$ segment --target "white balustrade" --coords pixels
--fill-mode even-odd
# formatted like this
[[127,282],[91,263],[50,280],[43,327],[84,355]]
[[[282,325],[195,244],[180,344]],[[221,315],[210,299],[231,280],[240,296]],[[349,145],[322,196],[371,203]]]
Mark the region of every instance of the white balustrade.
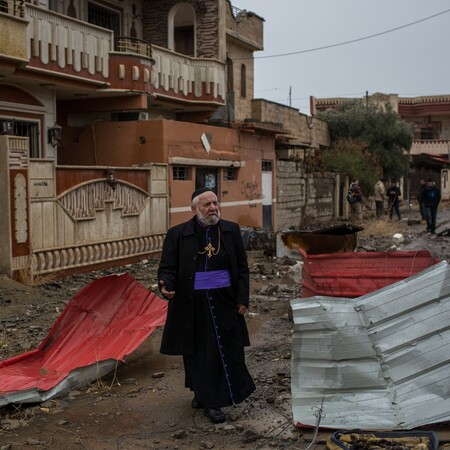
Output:
[[76,73],[86,68],[90,76],[100,72],[106,79],[109,75],[109,54],[113,49],[113,32],[43,8],[26,3],[26,11],[25,16],[29,23],[27,31],[28,43],[28,58],[37,57],[44,64],[55,61],[59,68],[64,69],[70,65]]
[[195,58],[175,53],[167,49],[152,45],[152,55],[155,62],[153,69],[153,76],[152,83],[156,89],[162,88],[166,91],[173,90],[174,93],[180,93],[186,96],[192,94],[199,99],[203,94],[203,82],[205,85],[205,93],[216,98],[220,97],[225,98],[225,64],[215,59]]

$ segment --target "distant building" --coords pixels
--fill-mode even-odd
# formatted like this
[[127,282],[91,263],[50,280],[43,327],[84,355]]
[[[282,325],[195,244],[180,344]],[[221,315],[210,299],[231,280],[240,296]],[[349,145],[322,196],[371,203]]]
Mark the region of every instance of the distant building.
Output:
[[[400,97],[396,94],[388,94],[376,93],[360,100],[374,102],[381,105],[389,103],[402,119],[412,124],[414,128],[414,140],[409,153],[411,157],[411,171],[410,176],[411,198],[415,198],[419,184],[420,179],[433,178],[440,186],[444,200],[450,198],[450,113],[450,95],[427,96],[413,97]],[[346,98],[320,98],[310,97],[311,113],[314,117],[317,112],[336,107],[340,104],[350,100]]]

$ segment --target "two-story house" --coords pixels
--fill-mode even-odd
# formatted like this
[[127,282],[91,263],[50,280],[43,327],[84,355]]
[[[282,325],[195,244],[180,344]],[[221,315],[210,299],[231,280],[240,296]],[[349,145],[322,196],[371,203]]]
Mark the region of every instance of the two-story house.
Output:
[[190,217],[190,192],[203,184],[215,190],[221,203],[224,216],[245,226],[273,228],[277,214],[273,202],[275,179],[275,137],[286,132],[281,125],[252,119],[254,52],[263,48],[263,19],[254,14],[234,8],[228,0],[185,0],[120,1],[62,0],[25,2],[14,0],[0,0],[0,167],[2,171],[0,205],[5,213],[1,220],[0,269],[19,277],[71,272],[133,261],[160,250],[167,227]]
[[[4,212],[0,217],[0,270],[21,278],[69,273],[136,261],[160,251],[167,228],[190,217],[190,193],[199,186],[208,186],[218,194],[224,217],[236,221],[242,226],[272,230],[298,223],[304,211],[315,214],[314,205],[321,200],[308,193],[319,191],[307,188],[298,164],[307,152],[318,150],[328,142],[326,124],[315,118],[308,118],[295,109],[254,98],[254,52],[263,49],[263,19],[254,13],[237,9],[229,0],[33,0],[0,0],[0,171],[0,206]],[[283,165],[283,182],[277,187],[277,157],[293,163]],[[282,205],[282,221],[277,211],[277,205]],[[296,185],[288,182],[292,175],[297,179]]]

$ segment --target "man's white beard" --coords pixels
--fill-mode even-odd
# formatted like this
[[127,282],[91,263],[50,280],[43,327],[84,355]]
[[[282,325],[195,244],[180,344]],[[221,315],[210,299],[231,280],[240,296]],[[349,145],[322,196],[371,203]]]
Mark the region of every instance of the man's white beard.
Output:
[[200,223],[205,226],[212,226],[217,224],[220,218],[220,213],[218,210],[217,213],[214,215],[203,216],[202,214],[198,213],[197,217]]

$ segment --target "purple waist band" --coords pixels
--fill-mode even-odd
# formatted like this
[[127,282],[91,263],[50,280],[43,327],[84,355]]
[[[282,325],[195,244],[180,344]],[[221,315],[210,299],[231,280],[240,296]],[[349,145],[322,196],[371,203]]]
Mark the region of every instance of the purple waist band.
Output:
[[211,289],[227,287],[231,286],[231,278],[229,270],[214,270],[216,271],[202,272],[195,272],[194,290]]

